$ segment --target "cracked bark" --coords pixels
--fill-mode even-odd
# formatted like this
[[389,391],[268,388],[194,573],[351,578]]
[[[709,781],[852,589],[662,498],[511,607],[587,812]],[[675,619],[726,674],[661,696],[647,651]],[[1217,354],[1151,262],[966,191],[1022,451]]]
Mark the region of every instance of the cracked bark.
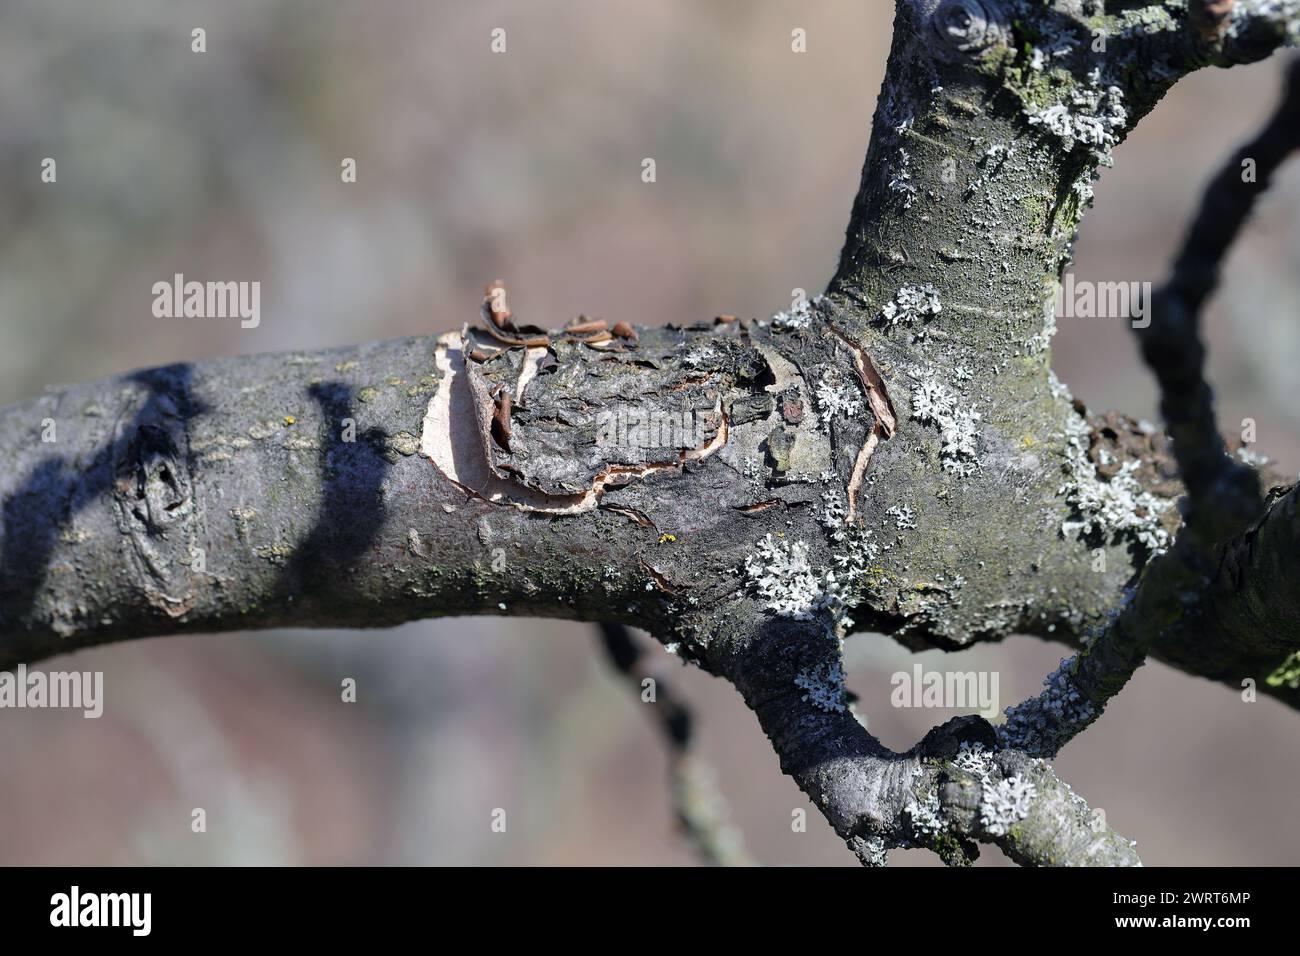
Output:
[[[519,323],[498,285],[489,287],[481,322],[460,332],[339,349],[179,365],[55,391],[0,412],[3,518],[0,546],[0,667],[128,637],[283,626],[380,627],[429,616],[498,613],[635,624],[741,690],[789,772],[863,862],[880,862],[888,846],[923,845],[960,864],[988,841],[1027,864],[1135,864],[1132,845],[1098,822],[1043,761],[1004,742],[978,718],[948,722],[904,755],[886,750],[864,730],[843,692],[838,643],[851,630],[881,630],[910,647],[954,649],[1020,632],[1078,644],[1109,621],[1153,549],[1178,531],[1178,485],[1163,436],[1144,434],[1119,417],[1086,416],[1049,371],[1050,304],[1099,165],[1178,77],[1203,65],[1256,61],[1300,36],[1300,0],[1244,0],[1228,5],[1177,2],[1113,5],[1081,0],[898,0],[894,43],[839,267],[823,298],[770,321],[718,321],[640,330],[588,320],[554,331]],[[1295,492],[1275,494],[1259,522],[1228,545],[1195,612],[1165,614],[1152,652],[1186,671],[1227,682],[1281,672],[1300,642],[1295,600]],[[761,541],[806,569],[801,594],[763,577]],[[1116,475],[1130,476],[1147,504],[1116,519],[1095,502],[1118,487]],[[1297,693],[1284,680],[1260,687],[1295,706]]]

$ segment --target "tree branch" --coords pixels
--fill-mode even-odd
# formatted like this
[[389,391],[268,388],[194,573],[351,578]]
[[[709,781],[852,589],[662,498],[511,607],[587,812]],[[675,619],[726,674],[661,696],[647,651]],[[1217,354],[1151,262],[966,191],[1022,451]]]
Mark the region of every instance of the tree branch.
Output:
[[1261,508],[1258,476],[1253,469],[1228,457],[1217,426],[1212,393],[1203,377],[1204,349],[1198,332],[1204,304],[1215,289],[1225,256],[1280,165],[1300,146],[1300,59],[1292,61],[1278,108],[1260,133],[1236,152],[1210,183],[1168,280],[1153,304],[1154,321],[1145,325],[1135,324],[1144,358],[1156,376],[1161,392],[1161,406],[1190,503],[1185,515],[1186,527],[1202,547],[1212,546],[1257,517]]
[[[1148,564],[1132,597],[1098,637],[1046,679],[1044,693],[1008,710],[1002,740],[1048,758],[1094,722],[1155,647],[1190,671],[1236,684],[1259,673],[1281,674],[1300,642],[1300,622],[1293,617],[1290,596],[1298,570],[1293,560],[1295,487],[1276,500],[1264,520],[1259,478],[1254,469],[1229,458],[1217,426],[1211,389],[1203,377],[1204,349],[1199,336],[1200,314],[1215,286],[1226,254],[1279,165],[1300,146],[1300,59],[1290,66],[1280,105],[1261,132],[1238,151],[1211,182],[1166,285],[1155,298],[1152,321],[1146,327],[1134,322],[1145,358],[1160,383],[1162,409],[1188,499],[1184,525],[1173,548]],[[1282,566],[1259,567],[1251,562],[1262,534],[1282,550],[1265,552],[1282,557]],[[1295,704],[1297,689],[1284,679],[1266,681],[1264,690]],[[1257,164],[1258,179],[1245,175],[1250,164]],[[1241,602],[1243,589],[1253,596],[1254,602]],[[1267,626],[1267,631],[1253,631],[1249,625]]]
[[1295,0],[1189,0],[1189,20],[1193,42],[1190,57],[1194,62],[1204,56],[1217,65],[1225,66],[1250,63],[1265,59],[1282,47],[1300,45],[1300,3]]
[[977,843],[996,844],[1013,860],[1024,865],[1139,865],[1132,842],[1116,834],[1043,762],[1016,751],[999,748],[993,728],[979,717],[956,718],[930,732],[917,746],[900,755],[883,746],[868,731],[850,704],[844,686],[839,642],[817,623],[763,615],[750,605],[733,605],[725,615],[688,626],[705,628],[710,637],[701,664],[736,685],[755,714],[781,760],[781,769],[791,776],[865,865],[884,866],[889,847],[923,847],[933,850],[951,865],[969,864],[978,856]]
[[[654,679],[654,714],[668,752],[671,805],[682,833],[704,862],[720,866],[750,866],[753,862],[745,851],[741,834],[729,821],[725,800],[717,787],[712,770],[693,750],[693,720],[690,710],[661,677]],[[611,666],[637,694],[644,695],[644,652],[623,624],[600,624],[601,642]]]

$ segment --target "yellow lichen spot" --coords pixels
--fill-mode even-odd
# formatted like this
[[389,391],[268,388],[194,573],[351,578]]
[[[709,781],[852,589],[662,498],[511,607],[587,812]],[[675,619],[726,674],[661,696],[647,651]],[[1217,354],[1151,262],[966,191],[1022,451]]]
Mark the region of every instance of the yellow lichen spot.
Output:
[[284,423],[286,427],[296,424],[296,418],[290,415],[286,415],[283,419]]
[[659,543],[661,544],[676,542],[676,536],[670,533],[665,533],[660,536]]
[[1031,435],[1027,434],[1022,437],[1021,442],[1022,447],[1027,449],[1035,447],[1037,443],[1035,438]]

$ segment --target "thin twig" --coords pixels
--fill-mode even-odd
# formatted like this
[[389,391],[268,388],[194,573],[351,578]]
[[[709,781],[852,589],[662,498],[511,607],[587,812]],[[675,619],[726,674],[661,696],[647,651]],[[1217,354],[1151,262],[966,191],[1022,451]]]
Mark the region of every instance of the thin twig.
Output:
[[[1137,330],[1145,360],[1157,378],[1161,391],[1161,405],[1189,502],[1184,529],[1170,552],[1156,557],[1147,566],[1132,597],[1104,629],[1079,655],[1061,664],[1041,694],[1008,710],[1008,720],[999,733],[1003,743],[1049,759],[1093,722],[1134,673],[1166,630],[1179,627],[1194,610],[1186,596],[1205,593],[1206,584],[1222,571],[1220,556],[1225,545],[1242,538],[1265,511],[1257,472],[1229,457],[1217,426],[1212,391],[1203,376],[1205,350],[1199,335],[1200,314],[1217,283],[1223,261],[1277,168],[1300,147],[1300,58],[1291,63],[1280,106],[1259,134],[1239,150],[1210,183],[1166,285],[1156,297],[1150,326]],[[1242,174],[1249,161],[1257,175],[1250,180]]]
[[[725,800],[717,788],[712,769],[693,752],[692,716],[688,708],[662,679],[656,677],[654,714],[668,749],[671,803],[678,822],[686,838],[706,863],[721,866],[748,866],[754,864],[744,850],[742,837],[729,821]],[[643,650],[627,628],[619,624],[603,623],[599,625],[602,643],[612,666],[640,694],[645,675],[637,668],[644,656]]]
[[1198,332],[1204,304],[1217,286],[1223,262],[1259,198],[1284,160],[1300,146],[1300,59],[1291,64],[1280,106],[1260,133],[1234,154],[1210,183],[1166,284],[1156,297],[1150,325],[1136,329],[1145,360],[1157,378],[1161,392],[1161,406],[1189,500],[1186,526],[1202,547],[1210,547],[1239,532],[1260,514],[1262,507],[1258,477],[1255,470],[1230,458],[1218,430],[1211,391],[1203,376],[1205,349]]

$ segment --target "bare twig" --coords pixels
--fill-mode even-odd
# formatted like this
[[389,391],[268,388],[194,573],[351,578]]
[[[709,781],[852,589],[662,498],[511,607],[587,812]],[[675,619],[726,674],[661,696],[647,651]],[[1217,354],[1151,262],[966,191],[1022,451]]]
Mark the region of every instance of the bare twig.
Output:
[[[692,715],[687,707],[661,678],[655,678],[655,701],[654,714],[668,749],[671,803],[679,825],[687,840],[707,864],[725,866],[749,866],[753,862],[745,852],[741,835],[729,821],[725,800],[717,788],[712,769],[692,751]],[[602,644],[612,667],[640,694],[645,675],[637,669],[644,657],[643,650],[625,626],[603,622],[599,626]]]
[[[1255,470],[1229,457],[1217,427],[1212,392],[1203,375],[1205,349],[1199,337],[1200,312],[1216,286],[1224,258],[1275,171],[1300,145],[1300,59],[1289,67],[1282,103],[1259,134],[1235,153],[1211,182],[1166,284],[1157,297],[1150,326],[1137,329],[1144,357],[1161,385],[1161,405],[1188,498],[1185,526],[1171,551],[1150,561],[1132,598],[1088,647],[1047,678],[1044,692],[1011,709],[1001,735],[1004,742],[1048,758],[1095,721],[1156,645],[1173,660],[1185,657],[1182,640],[1188,621],[1218,615],[1223,593],[1238,592],[1245,587],[1237,562],[1226,563],[1223,556],[1250,552],[1264,507]],[[1275,619],[1269,633],[1282,644],[1250,657],[1245,649],[1258,650],[1259,637],[1249,635],[1235,653],[1219,647],[1212,656],[1221,662],[1218,677],[1236,680],[1251,676],[1261,664],[1273,672],[1295,649],[1294,632],[1277,634]],[[1257,610],[1266,620],[1274,613],[1285,614],[1285,599],[1263,593]],[[1204,638],[1241,643],[1226,630],[1207,631]],[[1294,490],[1286,497],[1291,511],[1274,513],[1294,514]],[[1242,171],[1253,166],[1257,176],[1247,178]]]
[[1156,299],[1151,323],[1137,330],[1144,358],[1156,376],[1161,390],[1161,409],[1174,443],[1174,449],[1189,499],[1188,526],[1204,548],[1236,533],[1259,514],[1261,506],[1258,477],[1253,469],[1228,458],[1216,424],[1212,392],[1203,377],[1204,348],[1199,335],[1200,316],[1206,301],[1215,288],[1226,255],[1278,167],[1300,146],[1300,59],[1292,62],[1279,108],[1258,135],[1236,152],[1210,183],[1167,282]]

